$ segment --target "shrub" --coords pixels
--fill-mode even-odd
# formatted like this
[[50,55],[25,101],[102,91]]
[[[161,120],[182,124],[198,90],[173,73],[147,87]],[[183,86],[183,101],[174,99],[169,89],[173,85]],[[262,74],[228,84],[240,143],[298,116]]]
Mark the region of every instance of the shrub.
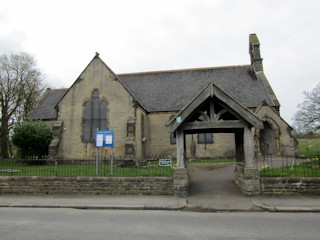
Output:
[[52,137],[52,129],[42,122],[38,121],[25,121],[20,124],[16,125],[13,130],[12,141],[18,148],[22,158],[25,158],[29,156],[33,156],[38,157],[44,156],[48,154],[48,147],[51,141]]

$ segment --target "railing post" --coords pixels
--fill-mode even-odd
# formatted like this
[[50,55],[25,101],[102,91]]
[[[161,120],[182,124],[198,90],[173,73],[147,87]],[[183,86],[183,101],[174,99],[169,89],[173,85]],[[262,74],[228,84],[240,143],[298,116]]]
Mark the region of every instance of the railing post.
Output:
[[57,176],[57,168],[58,164],[57,160],[55,160],[55,176]]
[[13,176],[13,163],[14,165],[13,161],[14,161],[12,157],[11,168],[11,176]]

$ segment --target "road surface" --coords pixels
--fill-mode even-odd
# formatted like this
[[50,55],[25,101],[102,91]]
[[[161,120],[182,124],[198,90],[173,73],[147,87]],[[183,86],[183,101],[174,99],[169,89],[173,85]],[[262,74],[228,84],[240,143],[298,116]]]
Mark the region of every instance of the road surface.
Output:
[[135,239],[139,240],[148,239],[179,239],[183,240],[194,239],[302,239],[319,239],[320,233],[319,225],[320,219],[320,214],[306,213],[308,214],[288,213],[206,213],[175,211],[155,211],[97,210],[57,209],[31,208],[0,208],[0,240],[15,239],[33,240],[42,239],[75,239],[79,240],[98,239]]

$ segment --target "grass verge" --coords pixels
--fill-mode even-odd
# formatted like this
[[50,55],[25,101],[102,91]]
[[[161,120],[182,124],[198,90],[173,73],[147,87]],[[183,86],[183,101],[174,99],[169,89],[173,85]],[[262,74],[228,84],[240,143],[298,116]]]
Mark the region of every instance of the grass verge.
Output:
[[102,163],[98,165],[98,174],[96,174],[97,169],[95,164],[71,164],[49,165],[30,165],[23,163],[13,163],[9,161],[0,161],[0,176],[45,176],[49,177],[53,176],[64,177],[79,177],[83,176],[88,177],[102,177],[106,176],[119,177],[141,177],[164,176],[173,176],[174,169],[170,167],[161,167],[156,164],[149,164],[145,167],[137,168],[122,168],[116,164],[113,165],[112,172],[113,172],[111,176],[111,168],[110,164],[106,164]]
[[237,161],[233,158],[218,158],[216,159],[200,159],[189,161],[188,160],[188,164],[210,163],[233,163]]
[[271,169],[269,165],[263,165],[259,170],[260,177],[320,177],[320,173],[319,162],[317,158],[311,160],[309,159],[308,158],[306,162],[298,163],[291,165],[289,164],[285,166],[276,168],[272,168]]

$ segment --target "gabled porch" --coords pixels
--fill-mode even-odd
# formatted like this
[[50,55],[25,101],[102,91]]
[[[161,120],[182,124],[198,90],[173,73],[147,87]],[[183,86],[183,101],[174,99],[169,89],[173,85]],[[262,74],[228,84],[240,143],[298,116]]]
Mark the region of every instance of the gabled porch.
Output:
[[183,196],[187,194],[188,179],[185,161],[186,152],[185,135],[197,133],[233,133],[235,138],[236,148],[236,154],[237,164],[235,170],[235,182],[246,195],[260,194],[260,185],[258,171],[254,164],[254,155],[253,134],[256,129],[263,129],[263,122],[249,110],[226,93],[211,81],[201,92],[178,113],[167,125],[169,133],[175,133],[177,146],[177,167],[174,178],[175,195]]

